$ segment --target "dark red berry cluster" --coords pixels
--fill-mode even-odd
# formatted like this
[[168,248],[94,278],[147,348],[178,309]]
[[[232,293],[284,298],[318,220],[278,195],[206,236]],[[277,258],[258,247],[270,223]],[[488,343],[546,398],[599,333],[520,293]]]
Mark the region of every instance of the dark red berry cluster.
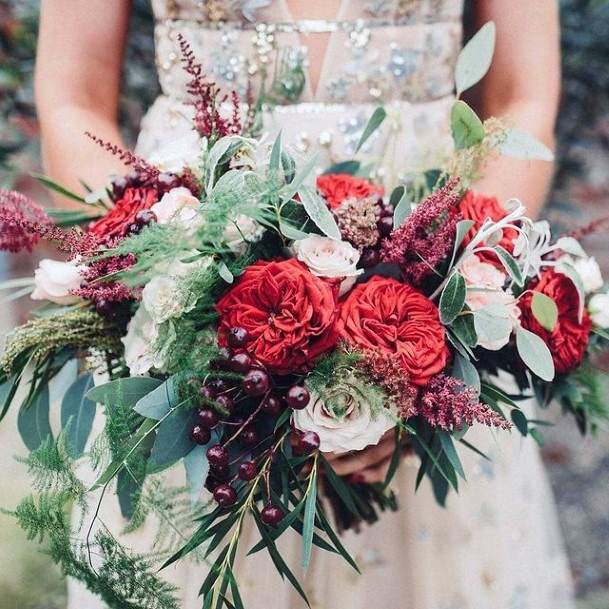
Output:
[[[228,339],[228,349],[223,358],[213,363],[219,377],[223,372],[232,374],[231,378],[215,378],[199,386],[198,391],[200,401],[196,425],[190,430],[189,439],[199,445],[209,445],[206,453],[210,468],[205,485],[221,507],[232,507],[238,500],[238,481],[249,482],[260,476],[268,476],[268,471],[264,471],[263,463],[269,464],[268,456],[273,455],[275,435],[273,422],[288,408],[295,410],[305,408],[310,400],[309,390],[299,384],[280,382],[272,377],[247,354],[246,349],[250,337],[243,327],[230,328]],[[292,443],[294,455],[310,455],[319,448],[319,439],[315,433],[293,432]],[[266,524],[276,526],[283,517],[282,508],[269,502],[261,511],[261,518]],[[213,431],[218,439],[217,443],[210,445]],[[239,380],[234,380],[233,372],[242,375]]]
[[381,262],[380,247],[382,240],[390,235],[393,230],[393,226],[394,206],[389,203],[385,203],[382,199],[379,199],[377,209],[377,227],[380,236],[379,241],[375,246],[366,248],[363,251],[360,260],[362,267],[367,268],[372,268]]

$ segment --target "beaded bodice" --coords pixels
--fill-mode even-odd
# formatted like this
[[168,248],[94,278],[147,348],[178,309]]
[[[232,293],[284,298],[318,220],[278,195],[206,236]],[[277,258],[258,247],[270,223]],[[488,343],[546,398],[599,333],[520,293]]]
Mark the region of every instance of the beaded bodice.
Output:
[[[162,88],[167,95],[179,95],[183,89],[182,75],[176,69],[179,58],[176,39],[178,31],[188,40],[206,70],[220,85],[245,95],[248,91],[255,96],[262,84],[276,103],[287,104],[302,102],[368,102],[398,99],[418,102],[437,99],[452,92],[452,72],[461,41],[461,22],[462,0],[342,0],[336,20],[293,20],[287,0],[153,0],[156,18],[157,57]],[[307,42],[311,37],[325,34],[329,36],[316,90],[308,80]]]

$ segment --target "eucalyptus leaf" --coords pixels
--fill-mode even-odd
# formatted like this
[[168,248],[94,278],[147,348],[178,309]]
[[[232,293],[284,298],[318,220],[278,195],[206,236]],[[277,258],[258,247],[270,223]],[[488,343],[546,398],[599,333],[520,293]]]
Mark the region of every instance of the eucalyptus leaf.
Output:
[[321,174],[324,175],[343,174],[355,176],[358,172],[360,170],[361,164],[359,161],[353,160],[348,160],[333,165]]
[[498,303],[494,303],[476,311],[473,313],[474,321],[474,325],[478,339],[478,344],[485,342],[492,342],[504,339],[510,335],[512,331],[512,324],[509,311],[506,306]]
[[447,325],[452,323],[462,311],[464,306],[467,292],[464,278],[460,273],[454,272],[449,279],[442,292],[439,303],[439,308],[440,318],[443,324]]
[[540,324],[544,328],[550,332],[553,331],[558,321],[558,317],[559,313],[558,308],[554,300],[545,294],[535,291],[533,294],[531,302],[531,310],[535,318]]
[[302,549],[302,569],[304,574],[306,574],[310,563],[312,549],[316,510],[317,506],[317,480],[316,469],[311,473],[311,479],[308,488],[307,497],[305,505],[303,524]]
[[463,242],[466,236],[475,224],[474,220],[462,220],[457,223],[456,228],[455,245],[454,243],[453,251],[449,268],[452,268],[454,262],[456,258],[457,253]]
[[226,283],[231,284],[234,282],[234,276],[225,263],[221,261],[218,266],[218,273],[220,276]]
[[529,426],[528,421],[526,417],[522,411],[518,410],[513,410],[511,413],[511,418],[514,425],[525,438],[529,432]]
[[555,246],[559,249],[568,254],[578,257],[586,258],[588,257],[585,251],[579,242],[574,237],[563,236],[557,240]]
[[61,421],[62,427],[66,432],[68,454],[73,458],[79,458],[83,453],[92,428],[96,410],[96,403],[87,398],[86,394],[94,386],[93,375],[89,373],[78,378],[67,390],[64,395],[61,406]]
[[385,119],[387,115],[386,111],[381,107],[375,109],[366,126],[355,149],[355,153],[359,152],[362,147],[371,136],[378,129]]
[[478,83],[487,73],[491,65],[495,47],[496,33],[496,26],[492,21],[485,24],[468,42],[463,48],[458,58],[455,70],[455,74],[457,94],[458,97],[466,90]]
[[532,372],[543,380],[550,382],[554,379],[555,373],[555,369],[551,353],[545,342],[538,336],[532,332],[522,327],[518,327],[516,335],[516,344],[519,356],[525,364]]
[[148,377],[129,377],[119,379],[94,387],[87,392],[86,398],[92,401],[108,405],[120,404],[126,406],[134,406],[140,399],[160,385],[162,381]]
[[481,142],[485,136],[485,130],[482,122],[475,112],[462,100],[457,100],[453,105],[451,112],[451,126],[454,145],[457,150],[469,148]]
[[282,234],[288,239],[296,241],[297,240],[301,240],[309,237],[309,234],[303,231],[292,226],[283,220],[279,220],[279,229]]
[[451,437],[446,431],[439,431],[440,442],[445,455],[452,466],[459,476],[464,480],[466,480],[465,473],[460,459]]
[[40,447],[47,438],[52,437],[52,432],[49,419],[49,390],[46,384],[40,391],[34,401],[30,404],[28,408],[22,408],[18,414],[17,423],[18,430],[27,448],[31,451],[35,450]]
[[524,278],[521,270],[513,256],[502,247],[500,246],[495,246],[494,250],[503,266],[509,275],[516,284],[521,287],[524,285]]
[[456,352],[453,363],[452,376],[464,382],[467,386],[475,388],[479,395],[481,388],[481,382],[479,374],[475,366],[467,359],[460,354]]
[[187,407],[178,407],[173,410],[160,424],[148,463],[148,473],[158,473],[190,453],[196,445],[187,436],[196,423],[197,419],[197,411]]
[[551,150],[531,135],[525,131],[517,128],[509,128],[504,133],[498,143],[497,148],[503,155],[524,160],[539,160],[551,162],[554,160],[554,155]]
[[188,484],[190,488],[190,496],[192,504],[196,503],[203,489],[204,483],[209,471],[210,466],[206,454],[207,446],[202,446],[198,445],[189,453],[184,458],[184,463]]
[[279,131],[275,139],[272,149],[269,164],[269,171],[272,173],[276,173],[279,171],[281,162],[281,131]]
[[395,205],[394,208],[393,225],[394,229],[396,229],[403,225],[403,224],[412,211],[413,207],[412,203],[409,199],[406,192],[404,191],[401,197]]
[[329,237],[337,240],[341,240],[341,234],[334,218],[323,199],[310,187],[303,186],[299,191],[299,193],[303,206],[310,218],[314,223],[323,233]]
[[174,385],[174,381],[172,377],[141,398],[136,404],[133,409],[144,417],[156,420],[160,420],[164,418],[177,403],[176,389]]

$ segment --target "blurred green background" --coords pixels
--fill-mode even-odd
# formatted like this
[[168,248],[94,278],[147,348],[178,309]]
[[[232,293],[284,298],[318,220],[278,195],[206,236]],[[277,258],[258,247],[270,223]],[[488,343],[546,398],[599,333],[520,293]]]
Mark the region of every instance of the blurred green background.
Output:
[[[558,160],[555,184],[546,213],[555,225],[572,226],[609,213],[609,0],[562,0],[563,98],[558,130]],[[559,421],[548,433],[544,454],[556,495],[581,607],[587,609],[609,609],[609,453],[607,435],[582,440],[568,425]],[[39,0],[0,0],[0,186],[23,189],[38,198],[44,195],[28,174],[39,168],[39,145],[32,86]],[[35,542],[26,542],[9,517],[0,514],[0,609],[63,609],[65,605],[64,585],[44,555],[37,553]],[[141,117],[158,91],[153,55],[153,24],[149,0],[133,0],[133,17],[124,75],[124,92],[121,105],[121,118],[126,140],[133,144]],[[0,507],[12,507],[28,485],[23,467],[10,457],[21,450],[14,423],[9,421],[0,428]],[[40,254],[10,259],[0,253],[0,277],[30,274]],[[609,277],[609,235],[595,235],[587,238],[585,246],[601,263],[605,276]],[[4,304],[0,320],[0,334],[16,321],[23,321],[24,311],[9,310]]]

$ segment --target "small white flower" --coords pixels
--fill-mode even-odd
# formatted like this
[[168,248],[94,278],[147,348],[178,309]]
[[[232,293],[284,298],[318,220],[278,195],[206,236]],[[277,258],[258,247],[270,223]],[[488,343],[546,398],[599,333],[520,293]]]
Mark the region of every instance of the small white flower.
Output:
[[317,235],[311,235],[304,239],[295,241],[291,248],[293,253],[301,262],[305,263],[314,276],[330,278],[344,278],[340,286],[340,297],[348,292],[354,285],[357,277],[364,271],[356,268],[360,258],[358,250],[348,243]]
[[600,268],[594,257],[581,257],[575,258],[567,254],[558,259],[557,271],[562,272],[561,265],[566,264],[574,268],[580,277],[586,294],[592,293],[602,288],[604,283]]
[[554,249],[551,243],[551,230],[550,225],[547,221],[543,220],[533,223],[524,223],[515,242],[514,249],[514,257],[518,258],[525,276],[532,276],[537,275],[546,263],[543,259],[546,255]]
[[180,137],[173,140],[166,146],[158,150],[149,157],[148,161],[162,171],[177,173],[189,168],[199,175],[200,158],[205,145],[205,140],[199,136],[197,132],[193,130]]
[[248,243],[256,242],[260,240],[264,232],[264,228],[253,219],[246,215],[242,214],[237,216],[234,220],[230,220],[227,224],[225,235],[226,244],[235,253],[240,254],[244,253]]
[[199,213],[200,201],[192,195],[190,191],[184,187],[177,187],[164,194],[160,201],[156,203],[151,207],[151,211],[155,214],[157,222],[161,224],[173,223],[184,228],[192,228],[203,221]]
[[[332,452],[339,454],[357,450],[361,450],[370,445],[378,444],[383,434],[396,425],[388,410],[386,415],[382,413],[373,413],[368,403],[357,400],[356,394],[343,392],[339,395],[332,395],[334,410],[340,410],[340,414],[327,408],[319,396],[312,390],[310,401],[306,408],[294,411],[292,418],[292,425],[301,431],[312,431],[318,434],[320,441],[320,449],[324,452]],[[337,404],[341,407],[336,408]]]
[[605,329],[609,328],[609,294],[605,293],[597,294],[591,297],[587,308],[590,316],[594,324],[599,327]]
[[82,281],[81,272],[84,267],[76,263],[76,261],[65,262],[48,259],[42,259],[39,264],[39,268],[35,271],[34,280],[35,288],[30,297],[35,300],[48,300],[60,305],[66,305],[75,303],[79,300],[78,296],[71,294],[71,291],[78,289]]
[[155,343],[158,336],[158,328],[144,306],[140,306],[130,321],[127,327],[127,333],[121,340],[124,345],[124,354],[126,363],[132,376],[138,376],[147,374],[153,368],[160,368],[163,364],[156,356]]

